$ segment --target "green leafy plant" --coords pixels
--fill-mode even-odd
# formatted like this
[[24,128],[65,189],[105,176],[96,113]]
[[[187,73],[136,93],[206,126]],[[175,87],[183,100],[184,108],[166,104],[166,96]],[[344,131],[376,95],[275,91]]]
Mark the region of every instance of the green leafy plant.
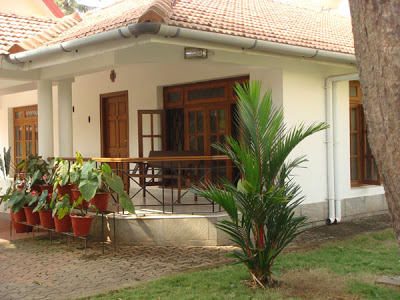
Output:
[[11,166],[11,147],[9,147],[7,151],[5,147],[3,149],[3,159],[0,154],[0,169],[3,173],[4,178],[5,178],[10,174]]
[[247,266],[255,283],[263,287],[272,284],[271,274],[277,274],[274,265],[275,259],[282,251],[295,237],[302,232],[306,218],[302,216],[295,216],[295,209],[304,198],[300,195],[300,186],[293,181],[291,171],[307,160],[304,155],[289,161],[288,156],[297,145],[307,137],[328,127],[324,123],[314,124],[307,127],[303,124],[289,129],[285,126],[282,109],[274,107],[269,90],[261,99],[261,82],[252,82],[241,86],[237,84],[235,88],[238,99],[238,112],[235,117],[236,125],[239,130],[239,140],[232,137],[226,137],[226,144],[217,143],[213,146],[222,153],[228,156],[240,171],[241,178],[236,186],[224,179],[222,186],[215,186],[208,182],[202,187],[194,189],[200,196],[213,200],[224,208],[231,220],[220,221],[218,227],[231,236],[231,240],[242,250],[233,252],[232,256]]
[[135,213],[135,209],[132,201],[129,196],[124,190],[124,185],[123,181],[119,176],[114,173],[109,165],[105,163],[96,168],[96,162],[89,160],[82,168],[79,186],[79,189],[83,197],[86,201],[90,201],[94,197],[97,192],[113,192],[117,194],[121,203],[125,210],[131,213]]
[[61,219],[65,217],[69,212],[71,208],[70,201],[70,197],[68,194],[62,195],[57,195],[57,191],[56,193],[54,193],[51,201],[48,208],[52,209],[52,214],[53,218],[56,214],[58,219]]
[[60,158],[55,158],[55,163],[56,167],[53,176],[53,186],[55,190],[58,185],[63,186],[69,183],[72,184],[79,184],[80,176],[83,165],[83,159],[82,155],[78,152],[76,152],[76,160],[70,167],[68,162]]
[[4,210],[6,210],[12,206],[12,213],[17,213],[22,207],[27,206],[33,206],[36,202],[41,201],[47,197],[47,192],[40,194],[35,191],[30,192],[24,187],[14,188],[10,187],[7,191],[3,198],[2,203],[5,203]]
[[55,163],[51,162],[50,164],[45,161],[41,156],[33,155],[29,155],[26,159],[22,160],[20,164],[17,165],[16,169],[18,173],[17,176],[21,179],[27,179],[30,183],[30,187],[34,184],[46,184],[46,182],[43,178],[51,177],[50,171]]

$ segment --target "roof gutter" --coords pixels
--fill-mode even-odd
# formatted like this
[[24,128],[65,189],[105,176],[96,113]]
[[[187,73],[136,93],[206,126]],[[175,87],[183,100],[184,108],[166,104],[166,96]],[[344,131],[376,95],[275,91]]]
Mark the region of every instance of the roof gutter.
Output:
[[109,42],[120,39],[135,37],[145,34],[156,34],[160,29],[161,24],[157,23],[136,23],[124,27],[96,34],[82,38],[64,42],[58,44],[17,53],[9,55],[9,62],[16,63],[20,63],[31,62],[36,59],[50,55],[65,52],[78,52],[78,50],[85,47],[107,42]]
[[308,48],[259,40],[211,32],[168,26],[163,24],[158,34],[167,37],[189,39],[216,43],[228,45],[244,49],[252,49],[264,52],[269,52],[301,57],[308,58],[312,58],[354,64],[356,63],[355,55]]
[[70,41],[64,42],[59,44],[9,55],[9,61],[13,63],[19,63],[32,62],[32,60],[49,55],[64,52],[77,52],[81,48],[97,44],[125,38],[137,37],[141,35],[148,34],[160,35],[166,38],[180,38],[227,45],[240,48],[244,50],[249,49],[258,50],[264,52],[276,53],[293,56],[333,61],[342,63],[355,64],[356,60],[354,55],[315,49],[265,41],[211,32],[183,28],[157,23],[147,22],[149,23],[137,23],[121,28]]

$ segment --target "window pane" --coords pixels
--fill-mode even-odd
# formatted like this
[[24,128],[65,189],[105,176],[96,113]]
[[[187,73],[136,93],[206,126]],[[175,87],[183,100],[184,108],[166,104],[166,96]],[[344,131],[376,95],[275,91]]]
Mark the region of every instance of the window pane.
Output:
[[38,111],[35,109],[31,110],[26,110],[25,113],[25,117],[33,117],[38,116]]
[[15,112],[15,116],[14,114],[15,119],[19,119],[22,118],[22,112]]
[[35,140],[38,141],[38,124],[35,124]]
[[351,113],[350,117],[351,129],[353,131],[358,130],[357,113],[357,108],[351,108]]
[[202,136],[197,136],[198,147],[197,150],[202,151],[200,152],[204,153],[204,137]]
[[225,96],[225,88],[226,87],[222,86],[221,87],[217,87],[200,89],[196,89],[188,91],[188,101],[198,100],[202,99],[206,99],[221,98]]
[[359,154],[358,143],[358,134],[356,133],[352,133],[351,136],[350,140],[351,148],[351,155],[357,155]]
[[156,135],[161,135],[162,131],[161,116],[160,114],[153,114],[153,134]]
[[213,135],[211,136],[210,137],[211,151],[211,155],[216,155],[217,153],[217,151],[212,145],[217,142],[217,136]]
[[351,180],[354,181],[358,181],[359,179],[358,173],[359,175],[358,166],[358,159],[356,158],[352,158],[351,161]]
[[195,112],[189,112],[189,133],[193,134],[194,132],[195,134]]
[[211,110],[210,113],[210,132],[212,133],[216,133],[217,120],[216,115],[217,117],[216,110]]
[[194,136],[190,136],[189,139],[189,146],[190,150],[197,150],[196,147],[196,137]]
[[197,133],[204,133],[204,114],[201,110],[200,112],[197,112]]
[[168,93],[167,100],[168,103],[179,103],[181,100],[181,92],[177,91],[178,92],[172,92]]
[[349,96],[352,97],[357,97],[358,95],[358,91],[357,86],[350,86],[349,89]]
[[143,135],[151,135],[151,115],[149,114],[142,114],[142,131]]
[[219,131],[220,133],[224,133],[225,131],[225,123],[226,125],[225,116],[225,110],[223,109],[219,109],[218,112],[218,117],[219,125],[218,123]]

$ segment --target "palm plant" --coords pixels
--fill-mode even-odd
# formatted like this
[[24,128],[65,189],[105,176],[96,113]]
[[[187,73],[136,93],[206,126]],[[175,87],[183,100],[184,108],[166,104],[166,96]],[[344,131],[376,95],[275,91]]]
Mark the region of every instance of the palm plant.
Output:
[[271,274],[277,274],[274,265],[276,258],[287,245],[299,234],[304,231],[305,216],[295,216],[295,208],[302,202],[303,198],[300,194],[300,186],[295,183],[290,175],[292,170],[306,161],[305,155],[289,161],[288,156],[297,145],[307,137],[328,127],[323,123],[306,126],[302,124],[290,129],[285,126],[282,109],[274,106],[271,99],[271,90],[261,98],[261,82],[251,82],[242,86],[238,84],[234,87],[238,98],[238,111],[235,117],[236,126],[239,130],[239,138],[226,137],[226,144],[217,143],[213,146],[222,153],[228,156],[240,171],[241,177],[236,186],[227,180],[223,180],[223,185],[217,186],[207,183],[195,190],[198,195],[212,200],[221,205],[232,220],[221,221],[217,226],[231,236],[231,240],[242,250],[233,252],[232,256],[247,266],[255,283],[263,287],[272,284]]

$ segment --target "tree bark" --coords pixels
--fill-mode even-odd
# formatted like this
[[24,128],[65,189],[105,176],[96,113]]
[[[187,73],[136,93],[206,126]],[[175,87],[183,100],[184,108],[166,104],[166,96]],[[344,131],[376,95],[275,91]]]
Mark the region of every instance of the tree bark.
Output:
[[400,247],[400,0],[349,0],[352,19],[357,64],[360,80],[364,110],[368,127],[368,137],[371,149],[376,161],[383,183],[392,224]]

